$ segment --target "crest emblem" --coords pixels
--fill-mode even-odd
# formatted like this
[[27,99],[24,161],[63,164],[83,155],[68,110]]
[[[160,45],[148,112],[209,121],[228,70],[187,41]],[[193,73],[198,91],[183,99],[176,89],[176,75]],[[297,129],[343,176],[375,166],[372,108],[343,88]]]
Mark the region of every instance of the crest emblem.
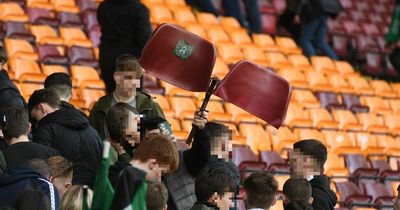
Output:
[[177,44],[174,50],[173,51],[174,55],[181,59],[183,61],[187,60],[192,54],[194,49],[194,46],[189,44],[185,40],[181,39]]

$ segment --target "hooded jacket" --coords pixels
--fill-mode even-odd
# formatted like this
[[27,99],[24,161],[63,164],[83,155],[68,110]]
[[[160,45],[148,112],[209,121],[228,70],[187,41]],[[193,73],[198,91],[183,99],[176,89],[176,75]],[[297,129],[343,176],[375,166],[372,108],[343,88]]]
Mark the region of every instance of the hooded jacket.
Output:
[[63,108],[45,116],[39,121],[37,130],[34,134],[33,141],[57,149],[60,153],[60,155],[70,160],[74,163],[73,176],[73,185],[79,184],[92,186],[101,158],[102,144],[99,136],[95,129],[90,126],[88,119],[83,116],[79,111],[73,108]]
[[56,189],[52,183],[48,181],[37,172],[27,167],[22,166],[7,170],[0,178],[0,206],[14,206],[14,203],[19,193],[25,190],[30,189],[38,190],[42,192],[49,197],[51,209],[54,210],[58,209],[60,202],[58,193]]
[[26,108],[24,99],[22,97],[17,87],[13,84],[5,70],[0,70],[0,110],[3,108],[13,105],[21,106],[22,107]]
[[329,181],[327,177],[325,176],[314,176],[314,178],[310,181],[312,188],[312,193],[313,201],[312,205],[314,210],[333,210],[337,202],[337,198],[335,192],[330,189]]

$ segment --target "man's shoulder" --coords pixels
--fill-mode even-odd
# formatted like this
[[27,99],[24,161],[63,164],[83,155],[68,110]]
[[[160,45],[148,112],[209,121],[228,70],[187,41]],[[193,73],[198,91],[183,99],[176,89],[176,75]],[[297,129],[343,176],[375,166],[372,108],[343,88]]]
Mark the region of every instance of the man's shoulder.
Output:
[[112,96],[111,94],[107,94],[107,95],[100,97],[98,101],[96,102],[95,103],[93,107],[92,112],[95,111],[103,111],[107,110],[111,106]]

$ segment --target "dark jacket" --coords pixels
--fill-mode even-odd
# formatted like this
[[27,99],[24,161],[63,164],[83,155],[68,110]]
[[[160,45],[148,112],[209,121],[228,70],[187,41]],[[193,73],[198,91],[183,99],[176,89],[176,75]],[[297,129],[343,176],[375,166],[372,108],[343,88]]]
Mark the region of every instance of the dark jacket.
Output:
[[73,184],[87,185],[91,186],[94,180],[95,175],[101,159],[102,144],[99,136],[95,129],[90,126],[88,119],[83,116],[78,110],[62,108],[45,116],[39,121],[37,130],[34,134],[34,142],[49,146],[58,150],[62,156],[74,162]]
[[214,206],[207,203],[197,203],[189,210],[218,210],[218,208]]
[[0,70],[0,109],[14,105],[15,105],[26,108],[26,104],[17,87],[13,84],[5,70]]
[[[112,94],[108,94],[108,95],[101,97],[94,105],[89,116],[89,120],[91,125],[97,130],[101,138],[104,139],[106,138],[105,125],[106,114],[111,107],[113,96]],[[136,109],[143,117],[148,118],[153,118],[160,117],[165,119],[165,117],[160,106],[154,101],[150,95],[141,92],[137,92],[136,101]]]
[[333,210],[337,202],[337,198],[335,192],[330,189],[330,187],[328,177],[324,176],[316,176],[310,181],[312,188],[312,196],[314,200],[313,201],[312,205],[314,210]]
[[18,167],[11,169],[7,170],[0,178],[0,206],[14,206],[14,203],[19,193],[27,189],[31,189],[38,190],[42,192],[49,197],[52,210],[58,209],[60,202],[58,193],[56,189],[52,183],[48,181],[37,172],[29,168],[25,167]]
[[300,14],[301,22],[303,23],[307,23],[323,15],[324,15],[320,1],[321,0],[303,0],[303,4],[301,4],[300,10]]

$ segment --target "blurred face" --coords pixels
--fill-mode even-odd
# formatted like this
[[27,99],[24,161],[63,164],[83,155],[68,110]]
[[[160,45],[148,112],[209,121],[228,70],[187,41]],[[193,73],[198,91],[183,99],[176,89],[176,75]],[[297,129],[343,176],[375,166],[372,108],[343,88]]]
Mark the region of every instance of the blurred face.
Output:
[[228,133],[223,133],[220,135],[215,136],[211,142],[212,143],[211,148],[211,155],[218,157],[219,159],[223,159],[226,161],[230,160],[229,159],[229,154],[232,150],[232,145],[230,141],[230,134]]
[[138,144],[140,143],[140,134],[138,125],[140,122],[140,115],[137,115],[131,112],[129,112],[128,118],[128,122],[126,122],[124,133],[124,139],[133,147]]
[[291,174],[292,177],[299,177],[304,178],[309,180],[312,177],[316,175],[320,175],[320,171],[317,163],[315,159],[308,155],[305,155],[297,149],[295,149],[290,153],[289,157]]
[[161,176],[169,172],[169,166],[167,165],[160,165],[156,163],[154,164],[153,164],[151,168],[149,173],[147,173],[146,179],[152,181],[161,181]]
[[123,93],[129,94],[129,93],[133,94],[135,93],[137,88],[140,88],[140,78],[136,78],[136,72],[132,71],[133,72],[115,72],[114,74],[114,78],[116,82],[117,89],[121,91]]
[[41,103],[39,104],[33,108],[29,114],[30,114],[30,117],[33,121],[38,122],[45,116],[48,114],[47,107],[48,109],[48,105],[43,103]]
[[232,207],[234,207],[233,199],[234,193],[232,192],[226,192],[222,195],[218,195],[216,192],[212,197],[212,203],[216,204],[219,209],[220,210],[228,210]]
[[398,196],[393,199],[394,210],[400,210],[400,200],[399,193],[398,191]]

